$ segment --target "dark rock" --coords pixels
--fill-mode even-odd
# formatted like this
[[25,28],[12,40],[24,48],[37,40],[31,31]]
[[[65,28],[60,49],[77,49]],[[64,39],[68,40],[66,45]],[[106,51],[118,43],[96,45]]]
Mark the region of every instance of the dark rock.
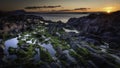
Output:
[[[96,40],[101,41],[99,42],[103,41],[107,42],[112,46],[113,46],[113,47],[112,47],[110,47],[114,49],[114,46],[117,48],[117,47],[120,48],[119,46],[120,42],[119,37],[120,39],[120,34],[119,36],[120,30],[119,32],[120,28],[120,11],[117,11],[119,12],[115,12],[110,14],[90,14],[89,16],[78,18],[72,18],[68,20],[67,24],[71,26],[72,27],[73,27],[79,31],[80,31],[87,36],[86,34],[88,34],[93,35],[90,37],[94,39],[96,38],[94,36],[101,38],[100,39],[96,39]],[[115,45],[114,44],[115,44],[117,45]]]

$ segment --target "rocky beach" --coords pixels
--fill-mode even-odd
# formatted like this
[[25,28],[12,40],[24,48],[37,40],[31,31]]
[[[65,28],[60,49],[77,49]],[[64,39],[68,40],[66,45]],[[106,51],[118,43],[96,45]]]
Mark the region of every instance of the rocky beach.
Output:
[[[49,20],[45,20],[42,16],[29,15],[25,12],[22,11],[22,12],[15,13],[17,12],[10,13],[0,12],[0,68],[10,68],[8,67],[17,68],[32,68],[30,67],[39,68],[120,68],[120,17],[120,11],[115,12],[111,13],[91,13],[87,16],[85,16],[77,18],[71,18],[65,23],[64,23],[60,21],[54,22]],[[13,41],[18,41],[13,43],[12,45]]]

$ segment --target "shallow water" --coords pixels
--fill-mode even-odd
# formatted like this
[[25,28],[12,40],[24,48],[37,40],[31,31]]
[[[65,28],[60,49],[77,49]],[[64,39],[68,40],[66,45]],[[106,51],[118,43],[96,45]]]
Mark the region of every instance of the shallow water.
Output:
[[[16,55],[9,55],[8,48],[10,47],[17,48],[18,47],[17,44],[18,42],[17,37],[15,38],[13,38],[5,41],[5,51],[4,49],[6,56],[7,54],[7,58],[14,59],[12,58],[16,58]],[[56,52],[51,44],[41,44],[43,45],[39,45],[41,46],[48,50],[48,51],[52,57],[54,57]],[[40,58],[40,54],[39,49],[35,49],[38,53],[32,58],[39,60]],[[33,41],[28,41],[26,42],[31,44],[32,42]],[[33,42],[33,44],[34,44],[34,43]]]
[[51,56],[55,56],[55,54],[56,52],[51,44],[45,44],[41,45],[41,46],[46,48],[51,55]]
[[65,32],[72,32],[79,33],[79,31],[75,30],[65,29],[64,27]]
[[6,41],[5,42],[5,52],[8,53],[7,51],[9,47],[17,48],[18,47],[17,44],[18,42],[17,37],[15,38],[10,39]]
[[5,50],[4,51],[7,56],[7,58],[12,59],[14,59],[18,57],[15,55],[9,55],[8,48],[10,47],[17,48],[18,47],[17,44],[18,42],[17,37],[15,38],[13,38],[9,40],[5,41]]
[[39,48],[34,49],[37,51],[37,54],[33,57],[35,61],[39,61],[40,59],[40,53]]
[[63,53],[66,54],[67,57],[70,61],[75,62],[77,61],[71,56],[70,55],[68,50],[64,50]]

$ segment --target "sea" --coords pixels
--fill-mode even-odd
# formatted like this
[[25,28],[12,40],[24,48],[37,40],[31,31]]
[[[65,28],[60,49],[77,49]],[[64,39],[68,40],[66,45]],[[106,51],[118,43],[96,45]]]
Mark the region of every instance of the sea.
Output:
[[71,18],[77,18],[85,16],[88,16],[90,14],[31,14],[33,15],[40,16],[44,18],[46,20],[50,20],[54,22],[61,21],[64,23],[65,23]]

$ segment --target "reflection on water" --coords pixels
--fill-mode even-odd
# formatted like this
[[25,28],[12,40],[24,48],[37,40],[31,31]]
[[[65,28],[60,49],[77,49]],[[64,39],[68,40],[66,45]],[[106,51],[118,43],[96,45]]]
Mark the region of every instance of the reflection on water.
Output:
[[7,58],[12,59],[14,59],[18,57],[15,55],[9,55],[8,48],[10,47],[17,48],[18,47],[17,44],[18,42],[17,37],[6,41],[5,44],[5,50],[4,51],[7,56]]
[[56,52],[51,44],[45,44],[41,45],[41,46],[46,48],[51,55],[51,56],[55,56],[55,54]]
[[88,16],[88,14],[32,14],[34,15],[43,17],[45,20],[50,20],[55,22],[60,21],[64,22],[65,23],[71,18],[75,18],[73,17],[77,18],[85,16]]
[[8,48],[10,47],[17,48],[18,46],[17,45],[18,41],[17,38],[12,38],[14,39],[7,40],[5,43],[5,53],[9,54],[8,53]]
[[70,55],[68,50],[64,50],[63,53],[65,53],[67,57],[70,61],[76,62],[74,58],[70,56]]
[[[18,56],[14,55],[9,55],[8,48],[9,50],[9,47],[17,48],[18,47],[17,44],[18,42],[17,37],[15,38],[13,38],[9,40],[5,41],[5,51],[4,49],[6,56],[7,54],[7,58],[12,59],[14,59]],[[51,44],[41,44],[43,45],[39,45],[41,46],[48,50],[48,51],[50,54],[50,55],[54,57],[56,52]],[[40,60],[40,53],[38,48],[34,49],[38,52],[37,53],[33,58],[39,60]],[[30,43],[31,45],[32,41],[30,41],[26,43]],[[33,44],[34,44],[34,43],[33,42]]]
[[37,54],[33,57],[35,61],[39,61],[40,59],[40,53],[39,48],[34,49],[37,51]]
[[73,32],[78,33],[80,32],[76,30],[72,30],[63,28],[65,31],[66,32]]

